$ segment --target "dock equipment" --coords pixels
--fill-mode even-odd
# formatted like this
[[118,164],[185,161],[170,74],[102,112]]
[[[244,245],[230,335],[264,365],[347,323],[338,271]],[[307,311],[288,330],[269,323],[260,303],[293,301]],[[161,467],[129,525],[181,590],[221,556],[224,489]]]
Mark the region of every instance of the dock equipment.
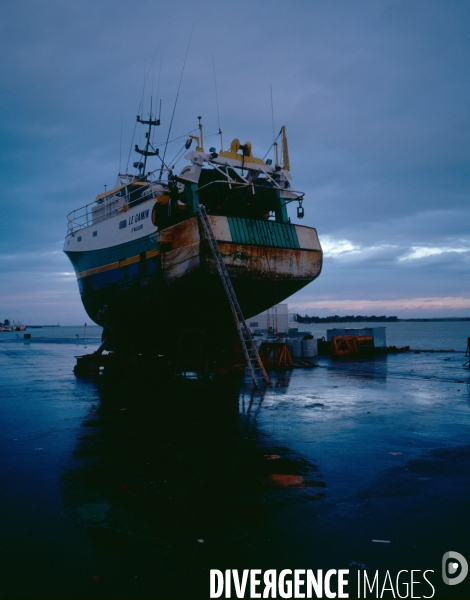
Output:
[[360,354],[362,352],[373,351],[374,349],[373,336],[333,336],[331,343],[331,349],[330,351],[333,356],[354,355]]
[[221,253],[205,208],[203,204],[197,204],[200,221],[207,241],[213,256],[230,305],[237,330],[245,357],[246,362],[254,387],[258,387],[263,379],[266,385],[269,385],[270,381],[252,338],[250,330],[246,323],[234,290],[231,281],[228,271]]
[[262,342],[261,344],[259,353],[262,358],[263,363],[277,370],[290,370],[294,368],[294,363],[291,357],[286,341],[270,341],[268,342]]

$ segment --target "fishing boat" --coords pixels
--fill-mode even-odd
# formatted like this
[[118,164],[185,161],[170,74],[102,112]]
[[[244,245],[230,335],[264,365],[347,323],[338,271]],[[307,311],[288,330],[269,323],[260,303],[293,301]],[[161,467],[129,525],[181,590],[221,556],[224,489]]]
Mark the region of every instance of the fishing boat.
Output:
[[[287,208],[290,203],[297,205],[297,218],[304,217],[304,193],[294,188],[291,176],[286,128],[282,128],[271,146],[273,159],[262,159],[254,154],[251,143],[233,139],[228,149],[223,149],[222,133],[219,129],[221,150],[205,149],[203,126],[200,116],[196,134],[185,138],[181,150],[187,163],[179,172],[160,155],[158,144],[153,144],[153,129],[161,123],[151,113],[148,120],[137,116],[137,124],[146,128],[144,148],[134,147],[139,159],[133,163],[134,173],[119,173],[114,187],[98,194],[92,202],[70,213],[64,249],[75,270],[82,302],[90,319],[103,326],[109,349],[121,344],[139,353],[164,353],[179,331],[196,328],[211,336],[212,344],[223,350],[234,338],[233,316],[200,220],[199,207],[204,206],[245,319],[258,314],[294,294],[319,276],[322,266],[322,249],[315,229],[292,223]],[[158,161],[156,168],[147,169],[151,160]]]

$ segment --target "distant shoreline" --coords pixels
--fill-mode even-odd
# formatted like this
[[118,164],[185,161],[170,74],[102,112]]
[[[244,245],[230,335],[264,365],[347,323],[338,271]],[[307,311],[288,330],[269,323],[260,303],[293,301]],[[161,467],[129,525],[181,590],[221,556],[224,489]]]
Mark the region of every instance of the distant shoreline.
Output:
[[398,319],[399,322],[405,322],[407,321],[418,322],[466,322],[470,321],[470,317],[457,317],[453,318],[449,317],[447,318],[420,318],[402,319]]
[[[404,319],[393,316],[388,317],[386,316],[349,316],[343,317],[337,316],[325,317],[307,316],[309,315],[302,316],[297,313],[297,322],[305,324],[320,324],[324,323],[328,324],[337,323],[361,323],[365,322],[380,323],[407,322],[470,322],[470,317],[454,317],[432,318],[412,318]],[[63,326],[57,325],[27,325],[24,327],[31,329],[45,328],[76,327],[85,327],[82,325],[67,325]],[[94,323],[86,326],[98,326]]]
[[[85,326],[82,324],[78,325],[62,325],[64,326],[56,325],[25,325],[26,328],[36,329],[37,328],[56,328],[69,327],[73,327],[78,328],[78,327],[82,328]],[[100,326],[93,323],[91,324],[87,324],[86,327],[96,327],[94,326],[100,327]]]
[[297,314],[297,320],[299,323],[310,324],[333,323],[339,323],[370,322],[374,323],[407,322],[470,322],[470,317],[454,317],[432,318],[410,318],[404,319],[393,316],[355,316],[339,316],[335,315],[330,317],[304,316]]

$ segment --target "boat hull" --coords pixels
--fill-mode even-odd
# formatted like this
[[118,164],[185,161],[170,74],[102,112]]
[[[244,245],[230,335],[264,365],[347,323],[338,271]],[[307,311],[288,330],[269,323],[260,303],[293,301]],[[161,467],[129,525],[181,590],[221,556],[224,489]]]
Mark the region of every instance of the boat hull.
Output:
[[[89,318],[106,327],[118,339],[136,351],[165,353],[180,329],[203,329],[211,334],[217,344],[233,338],[233,317],[208,244],[200,230],[197,218],[191,218],[160,232],[152,232],[133,241],[98,250],[66,251],[76,271],[82,301]],[[321,273],[322,253],[315,229],[291,225],[268,224],[251,220],[210,216],[211,224],[232,280],[233,286],[245,318],[249,318],[284,300],[310,283]]]

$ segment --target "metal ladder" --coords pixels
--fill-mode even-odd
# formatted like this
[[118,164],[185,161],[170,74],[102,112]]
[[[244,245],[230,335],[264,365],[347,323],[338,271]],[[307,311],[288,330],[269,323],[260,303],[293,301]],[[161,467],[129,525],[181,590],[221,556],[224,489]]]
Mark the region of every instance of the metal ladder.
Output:
[[251,333],[246,323],[232,285],[228,271],[221,253],[205,208],[203,204],[198,204],[197,206],[201,223],[207,240],[213,256],[228,299],[245,357],[246,362],[254,387],[259,387],[259,383],[263,380],[267,386],[270,381],[252,338]]

